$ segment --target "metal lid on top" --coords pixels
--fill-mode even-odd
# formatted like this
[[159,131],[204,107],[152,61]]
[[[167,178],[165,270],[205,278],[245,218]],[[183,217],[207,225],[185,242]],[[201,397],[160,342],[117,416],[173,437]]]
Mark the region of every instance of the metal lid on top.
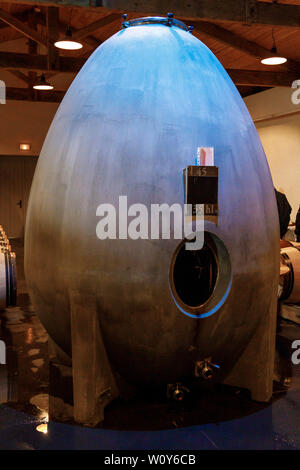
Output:
[[123,17],[125,21],[122,24],[122,28],[128,28],[128,27],[144,25],[155,24],[164,25],[169,27],[174,26],[178,27],[186,31],[187,31],[191,32],[191,28],[181,21],[174,18],[172,13],[169,13],[167,17],[145,17],[129,20],[127,20],[127,14],[124,14]]

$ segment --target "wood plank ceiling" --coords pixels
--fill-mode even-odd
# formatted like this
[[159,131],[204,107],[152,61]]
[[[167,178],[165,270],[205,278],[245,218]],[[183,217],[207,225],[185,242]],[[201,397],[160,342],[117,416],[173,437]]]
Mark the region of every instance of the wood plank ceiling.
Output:
[[[70,0],[58,5],[53,1],[29,1],[16,0],[9,2],[0,2],[0,79],[5,81],[7,88],[7,99],[59,102],[79,69],[97,46],[119,30],[122,22],[121,11],[87,7],[79,8]],[[277,21],[276,16],[271,16],[276,26],[253,21],[232,21],[216,19],[211,22],[208,18],[190,17],[187,23],[194,26],[194,34],[210,48],[227,70],[243,96],[275,86],[291,86],[293,80],[300,79],[300,27],[295,25],[294,18],[289,22],[289,18]],[[64,37],[66,28],[70,22],[74,37],[82,41],[84,47],[78,51],[59,51],[52,45],[57,37]],[[275,37],[278,53],[287,57],[288,61],[285,65],[271,67],[261,64],[260,59],[267,56],[273,45],[272,33]],[[56,86],[54,91],[45,93],[34,91],[31,87],[43,70],[47,78]],[[300,0],[281,0],[275,4],[294,5],[299,9],[299,25],[300,25]],[[147,16],[148,12],[128,12],[129,19],[141,16]],[[263,4],[273,5],[271,0],[264,0]],[[259,3],[252,0],[246,0],[253,5]],[[212,5],[220,0],[210,0]],[[132,2],[129,0],[125,3],[130,6]],[[135,4],[143,3],[136,0]]]

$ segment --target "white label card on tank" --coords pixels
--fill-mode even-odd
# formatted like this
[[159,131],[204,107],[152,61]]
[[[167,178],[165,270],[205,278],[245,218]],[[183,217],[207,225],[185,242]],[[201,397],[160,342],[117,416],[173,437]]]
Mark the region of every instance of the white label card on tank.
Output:
[[214,148],[212,147],[198,147],[197,150],[197,165],[200,166],[214,166]]

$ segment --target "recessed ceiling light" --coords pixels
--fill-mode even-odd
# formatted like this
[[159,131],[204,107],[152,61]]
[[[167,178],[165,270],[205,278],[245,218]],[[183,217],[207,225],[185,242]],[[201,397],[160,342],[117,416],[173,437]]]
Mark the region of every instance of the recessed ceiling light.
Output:
[[23,151],[27,151],[31,149],[31,145],[28,143],[20,143],[19,145],[19,149]]

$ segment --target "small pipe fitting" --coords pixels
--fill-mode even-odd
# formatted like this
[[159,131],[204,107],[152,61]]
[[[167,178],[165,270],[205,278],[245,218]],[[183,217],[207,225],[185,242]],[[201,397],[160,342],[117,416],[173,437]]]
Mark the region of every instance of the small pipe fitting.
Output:
[[213,377],[216,369],[220,368],[219,367],[218,365],[211,362],[211,358],[200,361],[196,361],[195,366],[195,377],[200,378],[207,380],[211,380]]
[[180,383],[177,383],[173,384],[168,384],[167,391],[167,398],[171,399],[175,401],[180,402],[184,400],[186,396],[189,392],[189,389]]

